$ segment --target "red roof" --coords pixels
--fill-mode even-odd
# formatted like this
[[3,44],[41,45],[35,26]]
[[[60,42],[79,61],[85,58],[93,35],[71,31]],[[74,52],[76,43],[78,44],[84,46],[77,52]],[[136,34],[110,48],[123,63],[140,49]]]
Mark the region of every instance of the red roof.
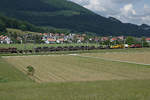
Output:
[[114,41],[118,39],[117,38],[113,38],[110,40]]
[[59,33],[56,33],[55,36],[59,36]]
[[150,41],[150,38],[147,38],[144,40],[149,41]]
[[57,39],[60,41],[64,41],[64,39],[62,37],[61,39]]
[[50,38],[47,40],[50,42],[55,42],[57,40]]
[[84,37],[78,37],[79,40],[84,41]]
[[105,41],[110,39],[107,37],[102,37],[101,40],[104,41]]
[[61,35],[62,36],[64,36],[63,32]]

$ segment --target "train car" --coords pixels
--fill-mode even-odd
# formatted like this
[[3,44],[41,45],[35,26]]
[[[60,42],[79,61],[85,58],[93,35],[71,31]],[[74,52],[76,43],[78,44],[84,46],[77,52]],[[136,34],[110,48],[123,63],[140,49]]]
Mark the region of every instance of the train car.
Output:
[[124,45],[113,45],[115,46],[110,46],[111,49],[119,49],[124,48]]
[[141,48],[143,47],[139,44],[133,44],[128,47],[132,48]]

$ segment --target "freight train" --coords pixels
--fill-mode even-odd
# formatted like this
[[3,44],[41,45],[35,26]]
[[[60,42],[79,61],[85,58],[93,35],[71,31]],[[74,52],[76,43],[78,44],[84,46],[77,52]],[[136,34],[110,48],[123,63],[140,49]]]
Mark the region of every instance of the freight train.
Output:
[[[0,53],[31,53],[36,52],[34,53],[46,52],[50,52],[65,51],[70,51],[85,50],[92,50],[107,49],[119,49],[126,48],[122,46],[124,45],[117,45],[115,46],[97,46],[99,47],[91,46],[65,46],[51,47],[37,47],[32,50],[19,50],[16,48],[15,47],[11,48],[0,48]],[[142,46],[137,46],[139,47],[135,47],[134,48],[138,48]],[[130,47],[132,48],[134,47],[132,47]]]

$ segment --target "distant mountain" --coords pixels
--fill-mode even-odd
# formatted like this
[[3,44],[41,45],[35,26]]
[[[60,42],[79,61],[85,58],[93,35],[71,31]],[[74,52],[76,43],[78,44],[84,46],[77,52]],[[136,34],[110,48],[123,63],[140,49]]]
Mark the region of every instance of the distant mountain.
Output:
[[27,21],[35,25],[42,26],[52,26],[52,27],[68,29],[72,30],[74,32],[91,32],[96,33],[99,35],[121,35],[140,36],[150,36],[150,29],[145,30],[140,26],[128,23],[123,23],[120,21],[112,17],[108,18],[103,17],[94,13],[93,12],[74,3],[70,1],[66,0],[0,0],[0,12],[10,17],[16,18],[22,20]]
[[143,24],[139,27],[142,28],[144,30],[150,30],[150,26],[146,24]]

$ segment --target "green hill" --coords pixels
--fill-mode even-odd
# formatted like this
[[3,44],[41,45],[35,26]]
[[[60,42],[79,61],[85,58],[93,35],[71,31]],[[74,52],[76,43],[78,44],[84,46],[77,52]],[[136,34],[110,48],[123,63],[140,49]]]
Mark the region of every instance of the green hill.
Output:
[[27,21],[35,25],[42,26],[50,26],[58,28],[63,28],[72,30],[74,32],[92,32],[96,33],[100,35],[124,35],[141,36],[145,35],[146,36],[150,36],[150,29],[146,30],[137,25],[131,24],[125,24],[121,22],[114,18],[106,18],[96,14],[72,2],[67,0],[1,0],[0,3],[0,12],[8,16],[22,20]]
[[7,30],[7,28],[22,29],[20,30],[27,31],[31,31],[40,32],[45,30],[41,28],[31,24],[25,21],[22,21],[12,18],[1,15],[0,16],[0,32],[6,32]]

